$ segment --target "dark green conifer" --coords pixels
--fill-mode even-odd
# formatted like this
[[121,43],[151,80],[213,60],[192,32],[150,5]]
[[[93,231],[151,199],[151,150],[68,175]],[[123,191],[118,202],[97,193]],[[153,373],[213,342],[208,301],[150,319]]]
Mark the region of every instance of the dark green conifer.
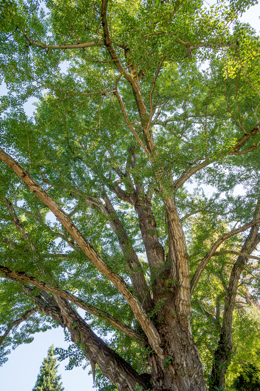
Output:
[[32,391],[64,391],[64,388],[62,387],[61,376],[56,374],[58,373],[57,368],[58,368],[57,361],[58,360],[53,357],[54,355],[54,346],[52,345],[49,349],[47,358],[44,359],[35,385]]

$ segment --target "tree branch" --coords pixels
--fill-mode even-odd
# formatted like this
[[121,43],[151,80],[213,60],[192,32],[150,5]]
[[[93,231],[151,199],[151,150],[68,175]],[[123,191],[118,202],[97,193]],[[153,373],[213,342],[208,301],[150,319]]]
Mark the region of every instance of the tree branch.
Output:
[[257,218],[259,219],[254,220],[249,223],[246,224],[241,227],[231,231],[223,235],[213,244],[211,248],[207,254],[201,261],[196,271],[195,272],[191,282],[191,294],[192,294],[198,282],[201,275],[208,263],[210,259],[215,253],[218,247],[226,240],[233,236],[237,235],[237,234],[246,230],[251,227],[260,223],[260,217]]
[[69,292],[62,289],[56,286],[53,286],[45,282],[39,280],[32,276],[20,271],[19,272],[15,271],[3,266],[0,266],[0,271],[5,277],[9,279],[13,279],[25,282],[30,284],[46,292],[52,293],[54,295],[58,295],[69,301],[91,314],[98,317],[103,320],[106,321],[119,330],[133,339],[143,343],[146,341],[141,335],[119,320],[116,319],[105,311],[97,308],[77,297]]
[[107,18],[107,8],[108,0],[102,0],[101,13],[102,22],[104,35],[104,41],[110,55],[113,60],[114,60],[118,70],[126,79],[130,84],[132,88],[139,112],[141,120],[143,132],[146,138],[147,146],[148,151],[151,152],[154,148],[154,142],[150,133],[149,129],[147,129],[147,123],[149,119],[146,107],[141,93],[139,84],[138,77],[134,78],[124,69],[117,55],[114,47],[112,41],[109,30]]
[[244,135],[236,144],[233,148],[232,152],[230,153],[231,155],[234,154],[240,150],[240,149],[245,143],[248,139],[255,135],[259,133],[260,131],[259,125],[257,125],[248,133],[244,134]]
[[134,314],[148,338],[150,345],[158,355],[162,357],[163,353],[162,349],[160,346],[161,340],[158,332],[152,322],[147,316],[140,302],[130,291],[124,280],[107,265],[95,250],[83,236],[75,225],[62,209],[58,205],[43,189],[24,168],[9,155],[0,148],[0,159],[12,169],[23,181],[27,185],[31,192],[35,194],[55,215],[67,231],[76,242],[96,268],[110,280],[123,296],[128,303]]
[[38,310],[35,308],[33,308],[25,313],[18,319],[9,324],[9,325],[6,331],[0,339],[0,346],[2,345],[5,339],[8,335],[13,327],[18,325],[24,321],[28,318],[33,314],[37,312]]
[[225,254],[229,254],[240,255],[238,256],[243,257],[259,260],[260,262],[260,257],[254,256],[250,254],[231,250],[224,250],[222,251],[216,252],[212,255],[215,256]]
[[[189,169],[189,168],[185,170],[178,180],[174,183],[173,187],[175,191],[181,187],[190,177],[201,169],[212,163],[212,162],[216,160],[216,158],[213,159],[205,158],[205,160],[201,163],[194,167]],[[254,127],[254,128],[251,132],[244,135],[232,149],[230,152],[226,152],[226,155],[235,155],[247,153],[252,151],[257,148],[258,144],[245,151],[239,152],[238,153],[239,150],[249,138],[256,134],[260,132],[260,129],[258,125]],[[198,160],[192,163],[188,163],[191,165],[195,164]],[[225,156],[224,154],[223,157]],[[201,160],[203,159],[198,159]]]
[[98,42],[92,41],[84,43],[72,44],[59,45],[49,44],[45,44],[35,41],[31,40],[28,36],[23,30],[22,33],[27,40],[28,42],[28,46],[32,45],[35,46],[45,49],[73,49],[90,47],[97,46],[104,46],[104,41],[102,40],[96,41]]
[[149,129],[152,121],[153,113],[154,115],[153,106],[153,94],[155,87],[158,76],[161,69],[162,65],[166,58],[166,55],[164,55],[161,60],[159,64],[156,72],[154,78],[152,85],[152,87],[150,93],[150,114],[148,122],[146,126],[146,133],[149,133]]
[[118,217],[116,211],[113,206],[110,200],[106,194],[104,194],[103,198],[106,204],[106,208],[104,205],[104,209],[103,213],[108,217],[108,221],[113,231],[116,235],[118,239],[119,243],[124,255],[130,272],[130,276],[133,286],[135,292],[142,304],[147,313],[152,310],[152,300],[150,294],[149,289],[145,280],[144,275],[143,269],[136,254],[132,245],[130,241],[126,230],[121,221]]
[[62,298],[58,296],[54,296],[55,299],[60,309],[60,312],[64,322],[70,333],[72,341],[79,345],[85,355],[91,363],[93,375],[95,370],[95,365],[98,364],[103,374],[120,390],[124,390],[135,391],[137,383],[141,388],[143,390],[147,390],[147,386],[145,382],[137,372],[124,360],[114,351],[103,342],[91,329],[88,325],[72,307]]
[[125,109],[124,104],[120,95],[117,90],[115,93],[114,93],[118,100],[121,110],[126,121],[131,131],[138,143],[142,148],[145,152],[151,162],[152,162],[150,154],[150,152],[144,144],[137,133],[132,125],[132,124],[128,117]]
[[[233,318],[233,312],[236,300],[239,280],[245,266],[250,255],[255,249],[257,245],[260,241],[260,237],[258,231],[260,223],[259,222],[252,226],[248,235],[242,247],[241,252],[233,266],[231,272],[228,286],[226,289],[226,294],[221,332],[217,347],[214,353],[211,377],[215,386],[225,386],[225,374],[230,362],[230,356],[233,346],[232,328]],[[255,214],[256,219],[260,219],[260,205],[257,203]]]
[[[21,222],[16,213],[13,205],[5,196],[4,199],[3,199],[6,205],[8,211],[11,217],[12,222],[13,222],[17,229],[17,230],[22,232],[22,236],[24,241],[28,241],[29,239],[29,233],[28,233],[25,231],[23,223]],[[29,242],[30,244],[31,249],[35,252],[36,248],[34,244]]]

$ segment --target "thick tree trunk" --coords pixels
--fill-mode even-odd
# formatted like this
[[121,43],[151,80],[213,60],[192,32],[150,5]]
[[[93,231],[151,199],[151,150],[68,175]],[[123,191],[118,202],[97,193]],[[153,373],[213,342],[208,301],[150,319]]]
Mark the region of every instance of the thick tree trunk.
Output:
[[[164,359],[159,358],[157,355],[153,354],[148,357],[148,361],[151,368],[152,381],[152,385],[151,389],[155,391],[206,391],[206,387],[204,382],[202,365],[198,351],[196,347],[189,326],[187,329],[187,322],[189,322],[185,316],[180,315],[176,309],[177,307],[174,303],[172,293],[169,292],[168,297],[164,305],[162,310],[158,312],[157,317],[158,320],[157,327],[162,340],[164,355]],[[178,296],[175,301],[178,303]]]

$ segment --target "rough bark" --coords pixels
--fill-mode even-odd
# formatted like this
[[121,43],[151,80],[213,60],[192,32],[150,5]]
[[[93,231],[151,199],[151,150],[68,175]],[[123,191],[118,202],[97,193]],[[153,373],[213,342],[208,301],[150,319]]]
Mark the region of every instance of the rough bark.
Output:
[[70,332],[72,341],[78,345],[91,363],[93,372],[96,364],[99,366],[103,374],[117,387],[119,391],[129,391],[136,390],[136,385],[141,386],[144,391],[150,388],[155,391],[205,391],[206,389],[203,377],[203,372],[199,354],[195,345],[191,334],[181,324],[178,316],[174,310],[174,306],[165,310],[168,316],[165,321],[161,321],[158,326],[159,331],[163,337],[165,357],[162,359],[154,353],[148,353],[147,359],[151,369],[151,375],[147,374],[138,374],[133,368],[111,349],[99,338],[95,334],[86,323],[65,299],[55,294],[52,296],[41,290],[38,293],[35,289],[28,286],[23,286],[23,290],[36,306],[37,310],[59,322],[62,327],[66,327]]
[[143,387],[143,391],[149,388],[155,391],[206,391],[201,362],[191,334],[179,322],[178,318],[175,314],[165,322],[161,323],[159,327],[161,335],[164,336],[165,347],[164,348],[165,356],[163,360],[155,353],[148,355],[148,361],[151,367],[151,375],[140,375],[118,355],[114,352],[99,338],[94,333],[78,314],[71,307],[65,300],[55,295],[55,299],[58,303],[64,324],[70,332],[72,340],[79,345],[89,360],[92,364],[93,369],[96,363],[100,368],[103,374],[117,387],[119,391],[128,391],[136,390],[136,385]]
[[156,230],[156,223],[154,215],[151,206],[151,201],[147,195],[142,194],[143,190],[143,186],[137,186],[137,190],[135,194],[131,195],[131,199],[135,209],[138,215],[140,229],[145,247],[146,251],[147,257],[151,271],[156,271],[161,268],[165,261],[164,253],[164,249],[159,241],[158,236]]
[[190,330],[189,318],[191,313],[190,300],[190,275],[188,253],[185,239],[183,231],[176,207],[173,198],[171,198],[165,201],[165,206],[167,213],[169,240],[170,245],[169,248],[169,254],[171,271],[171,275],[173,282],[177,282],[175,289],[176,291],[176,301],[177,309],[184,319],[187,319],[186,324],[187,329]]
[[59,322],[62,327],[66,327],[70,333],[72,341],[76,343],[81,349],[91,364],[94,377],[95,365],[97,364],[103,372],[120,391],[132,391],[136,390],[136,385],[141,386],[144,391],[148,388],[146,379],[141,376],[124,360],[98,337],[81,317],[64,298],[54,294],[53,297],[43,291],[37,292],[35,289],[28,286],[23,286],[22,289],[31,300],[35,303],[37,310]]
[[156,354],[150,355],[148,359],[151,369],[152,390],[157,391],[207,391],[203,377],[203,370],[198,351],[194,343],[192,335],[188,329],[187,331],[186,324],[176,310],[176,306],[168,300],[163,309],[158,315],[162,319],[158,325],[158,329],[164,344],[164,360],[160,359]]
[[63,299],[55,295],[55,299],[59,307],[64,324],[70,332],[72,341],[78,345],[91,363],[93,372],[96,364],[99,366],[103,374],[121,391],[136,391],[136,384],[143,388],[144,391],[148,389],[146,382],[134,369],[115,352],[106,345],[90,328],[77,312]]

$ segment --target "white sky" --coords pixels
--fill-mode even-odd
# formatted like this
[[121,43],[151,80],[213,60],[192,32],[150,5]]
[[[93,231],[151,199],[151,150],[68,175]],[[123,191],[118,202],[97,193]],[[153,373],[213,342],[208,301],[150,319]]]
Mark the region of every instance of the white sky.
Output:
[[[69,345],[64,341],[63,329],[59,328],[42,333],[37,334],[33,343],[26,345],[21,345],[8,356],[9,360],[3,367],[0,367],[0,391],[30,391],[34,386],[43,360],[47,355],[47,350],[53,343],[55,347],[61,347],[65,348]],[[65,366],[68,361],[63,361],[60,365],[59,372],[62,376],[62,380],[65,391],[87,391],[91,389],[93,384],[92,376],[88,374],[88,367],[85,371],[81,368],[75,368],[71,371],[65,371]],[[259,34],[260,28],[260,4],[250,8],[243,16],[242,20],[251,24]],[[36,108],[32,105],[35,99],[29,99],[25,105],[27,114],[31,116]],[[0,88],[1,94],[5,94],[6,90],[3,84]],[[207,0],[207,4],[213,4],[215,0]]]

